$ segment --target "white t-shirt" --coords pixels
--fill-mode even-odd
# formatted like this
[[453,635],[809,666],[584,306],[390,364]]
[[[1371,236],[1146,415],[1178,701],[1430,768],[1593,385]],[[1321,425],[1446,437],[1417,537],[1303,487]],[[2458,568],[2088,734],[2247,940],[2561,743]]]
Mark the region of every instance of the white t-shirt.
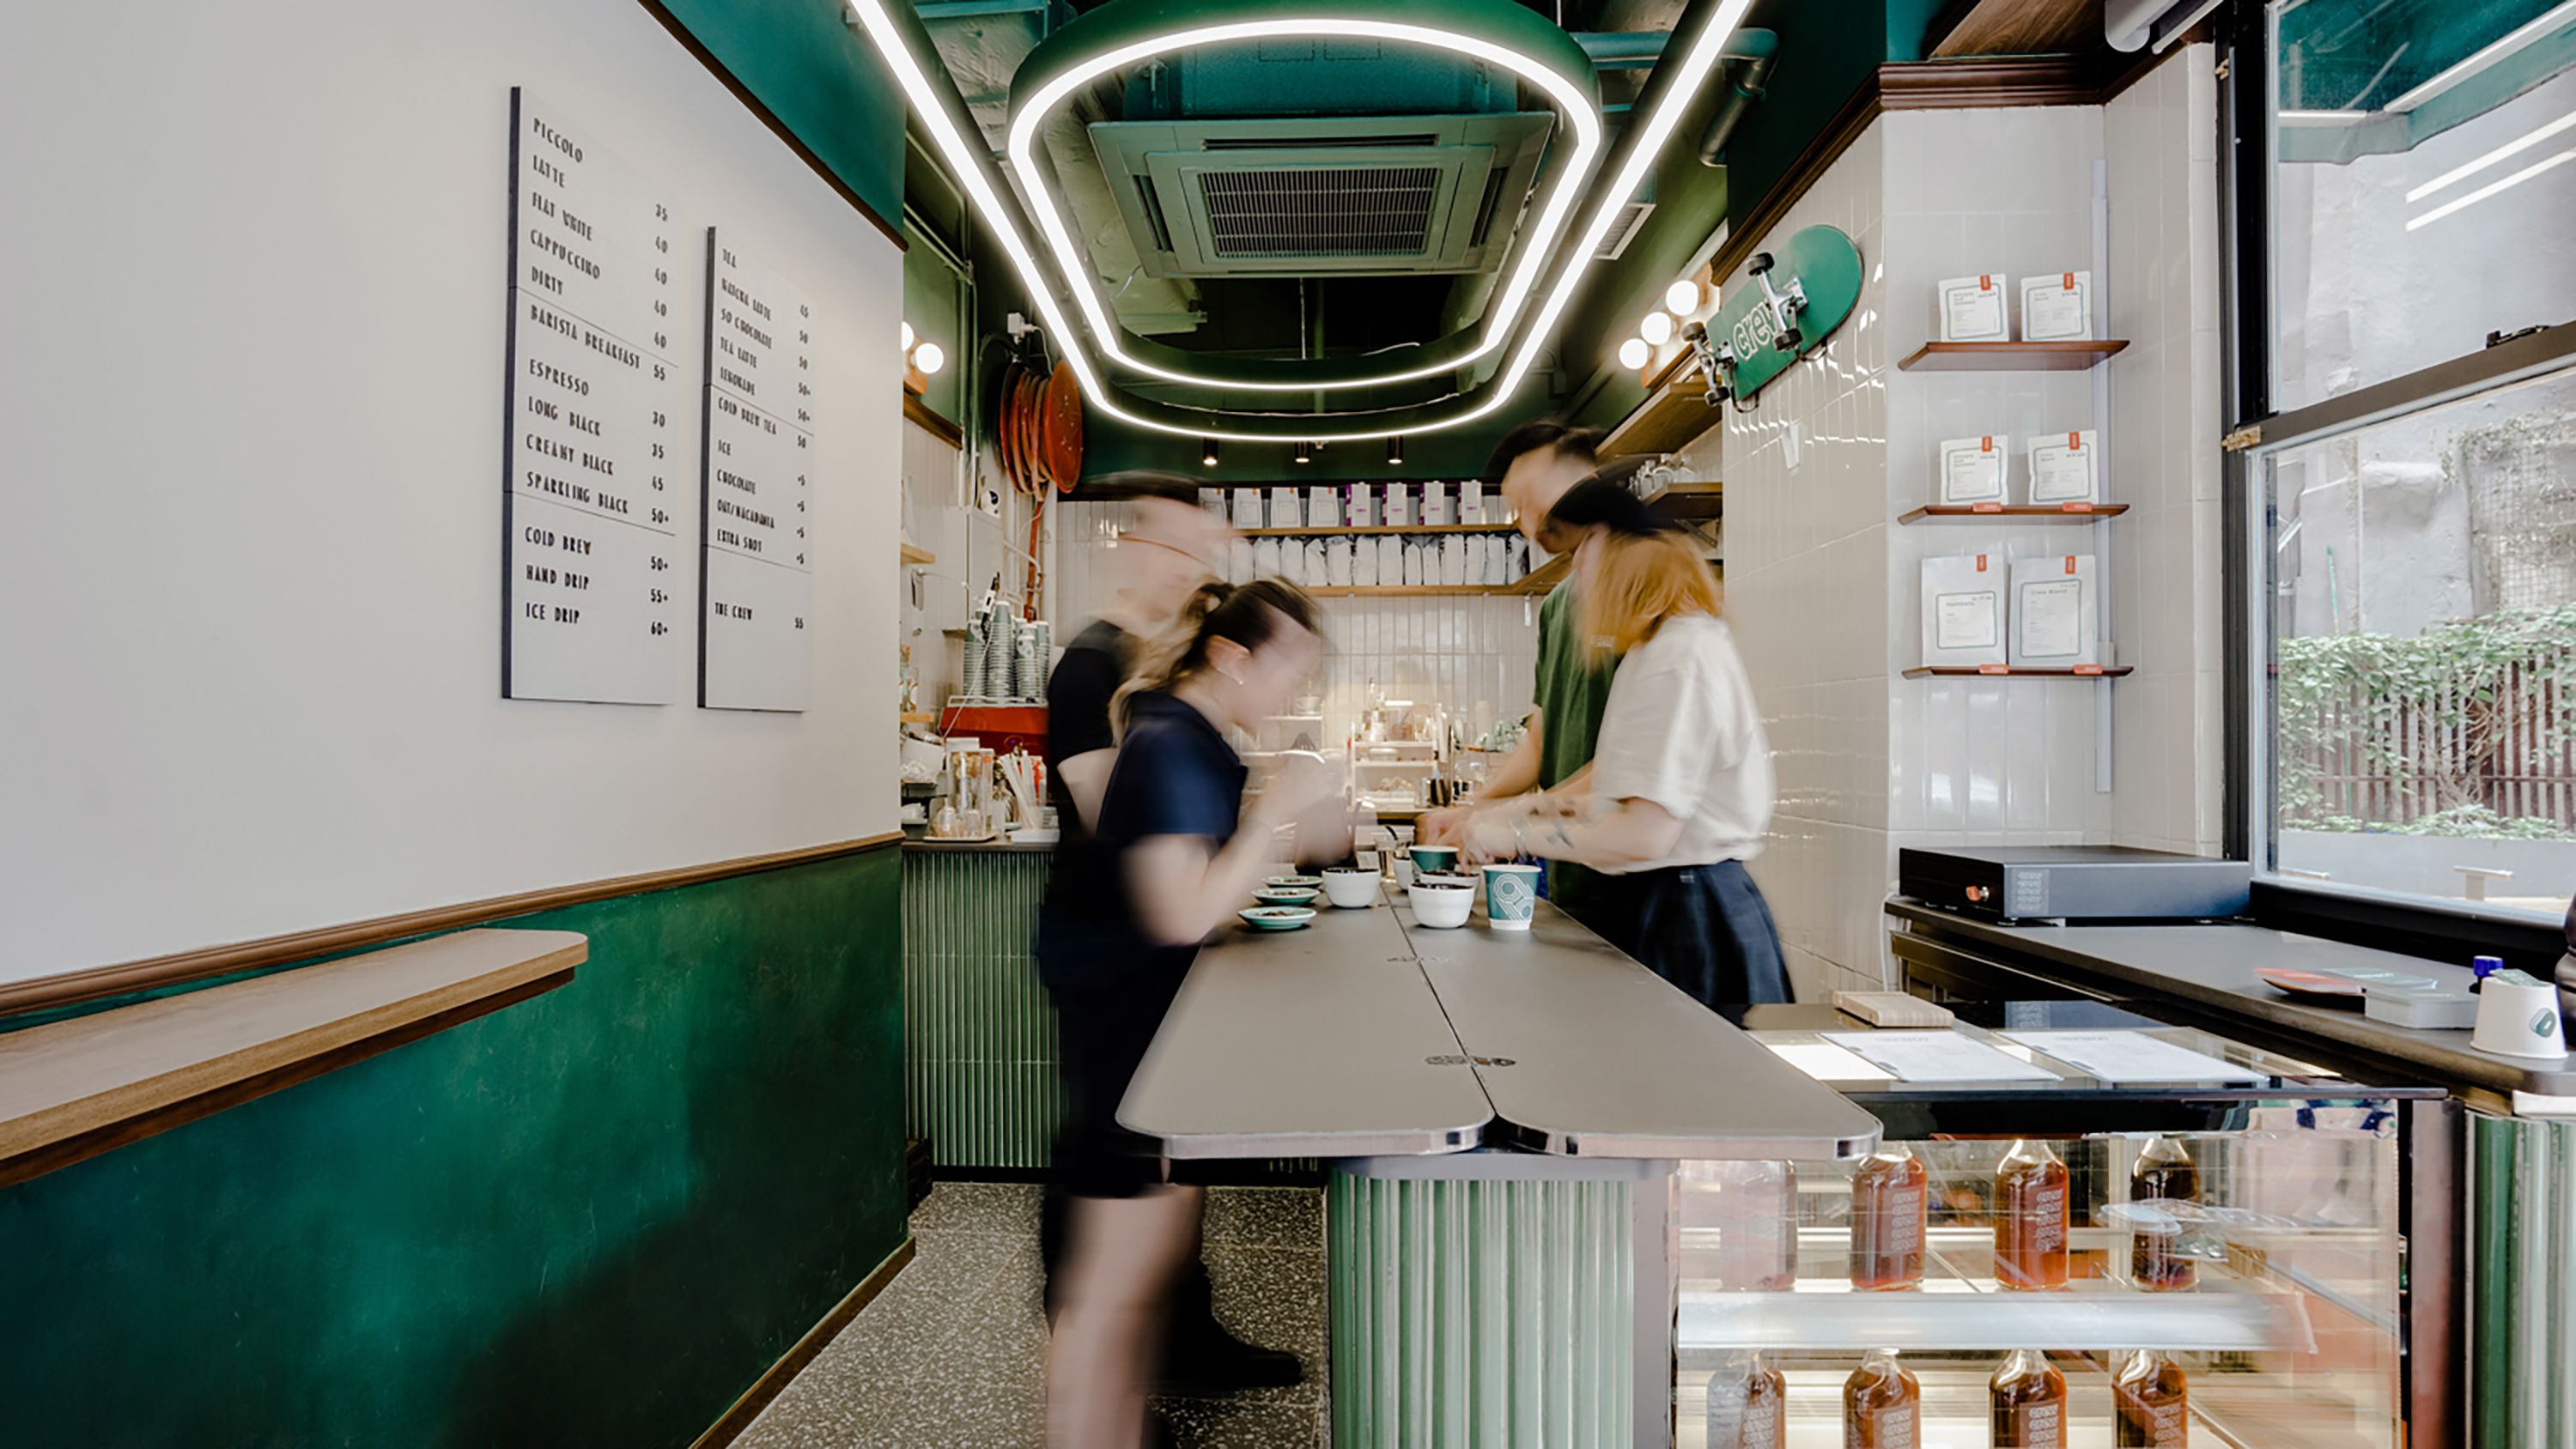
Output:
[[1666,857],[1605,871],[1616,874],[1751,858],[1759,852],[1776,801],[1772,757],[1744,668],[1725,623],[1703,614],[1667,618],[1655,635],[1622,658],[1607,701],[1592,761],[1593,796],[1606,803],[1633,798],[1651,801],[1682,821],[1682,833]]

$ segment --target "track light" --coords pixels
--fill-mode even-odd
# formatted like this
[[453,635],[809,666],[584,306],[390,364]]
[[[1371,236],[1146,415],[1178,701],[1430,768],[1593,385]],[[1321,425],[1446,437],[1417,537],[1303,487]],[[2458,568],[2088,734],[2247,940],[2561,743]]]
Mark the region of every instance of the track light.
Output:
[[1631,370],[1639,370],[1645,367],[1652,355],[1652,350],[1642,337],[1631,337],[1623,342],[1618,349],[1617,358],[1622,367]]
[[926,376],[936,374],[944,364],[945,358],[944,352],[935,342],[921,341],[912,350],[912,363]]
[[1674,329],[1674,319],[1670,313],[1659,310],[1647,315],[1641,322],[1639,335],[1651,347],[1660,347],[1670,340]]
[[1672,283],[1665,293],[1664,306],[1677,317],[1687,316],[1700,306],[1700,289],[1694,280],[1685,278]]
[[1400,465],[1404,462],[1403,449],[1403,441],[1400,434],[1389,434],[1387,442],[1387,451],[1386,460],[1389,465]]
[[1302,465],[1312,462],[1313,446],[1310,442],[1301,441],[1295,445],[1293,457],[1295,463]]
[[1213,468],[1219,465],[1220,459],[1219,442],[1213,438],[1202,438],[1202,462],[1204,466]]

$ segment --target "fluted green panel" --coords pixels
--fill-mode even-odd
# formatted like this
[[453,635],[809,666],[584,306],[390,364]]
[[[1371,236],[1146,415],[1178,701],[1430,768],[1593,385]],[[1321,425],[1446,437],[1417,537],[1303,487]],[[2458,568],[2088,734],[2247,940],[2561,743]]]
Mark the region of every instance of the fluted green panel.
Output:
[[1327,1210],[1332,1280],[1332,1378],[1335,1449],[1582,1449],[1633,1442],[1633,1270],[1631,1252],[1631,1184],[1624,1181],[1453,1181],[1368,1178],[1337,1171],[1332,1176]]
[[2576,1444],[2576,1322],[2568,1308],[2576,1302],[2576,1124],[2472,1115],[2471,1314],[2470,1415],[2475,1449],[2519,1449]]
[[1031,944],[1050,857],[1043,851],[954,850],[905,852],[903,890],[908,1134],[930,1140],[935,1164],[945,1167],[1037,1168],[1044,1166],[1062,1107],[1055,1018],[1035,970]]

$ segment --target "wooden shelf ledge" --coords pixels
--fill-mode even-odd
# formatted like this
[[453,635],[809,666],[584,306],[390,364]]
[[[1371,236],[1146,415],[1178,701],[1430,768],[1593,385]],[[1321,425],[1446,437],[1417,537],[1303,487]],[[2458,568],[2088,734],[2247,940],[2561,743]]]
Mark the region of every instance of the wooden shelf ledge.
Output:
[[2068,668],[2000,668],[1973,666],[1920,666],[1903,669],[1903,677],[1910,679],[1930,677],[2095,679],[2125,676],[2133,672],[2134,666],[2115,665],[2111,666]]
[[2050,504],[1993,506],[1981,505],[1925,505],[1909,510],[1898,517],[1899,524],[1963,520],[2003,520],[2050,523],[2083,523],[2120,515],[2128,511],[2130,505],[2115,503],[2057,505]]
[[1540,574],[1533,572],[1518,583],[1497,585],[1397,585],[1307,586],[1303,591],[1316,598],[1472,597],[1505,597],[1545,592],[1545,588],[1528,587]]
[[1676,482],[1659,489],[1644,499],[1650,511],[1660,519],[1698,521],[1718,518],[1723,515],[1723,482],[1718,480]]
[[936,564],[936,555],[909,542],[899,543],[899,557],[901,565],[916,566]]
[[587,937],[566,931],[476,929],[109,1010],[0,1035],[0,1188],[15,1184],[259,1097],[564,985],[587,955]]
[[2129,346],[2125,339],[2075,339],[2048,341],[1928,342],[1899,363],[1901,371],[2026,371],[2087,370]]
[[1516,525],[1506,522],[1457,524],[1255,528],[1243,528],[1236,531],[1245,537],[1314,537],[1356,535],[1426,535],[1510,533],[1516,531]]

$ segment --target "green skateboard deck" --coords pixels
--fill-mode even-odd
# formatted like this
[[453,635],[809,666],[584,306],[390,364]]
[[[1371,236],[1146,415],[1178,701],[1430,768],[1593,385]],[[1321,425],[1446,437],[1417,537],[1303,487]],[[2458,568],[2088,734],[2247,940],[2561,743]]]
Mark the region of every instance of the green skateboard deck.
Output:
[[1856,305],[1862,279],[1861,258],[1851,238],[1834,227],[1816,226],[1797,231],[1777,253],[1756,253],[1749,262],[1745,279],[1726,291],[1717,310],[1688,334],[1722,395],[1749,400],[1795,361],[1822,346]]

